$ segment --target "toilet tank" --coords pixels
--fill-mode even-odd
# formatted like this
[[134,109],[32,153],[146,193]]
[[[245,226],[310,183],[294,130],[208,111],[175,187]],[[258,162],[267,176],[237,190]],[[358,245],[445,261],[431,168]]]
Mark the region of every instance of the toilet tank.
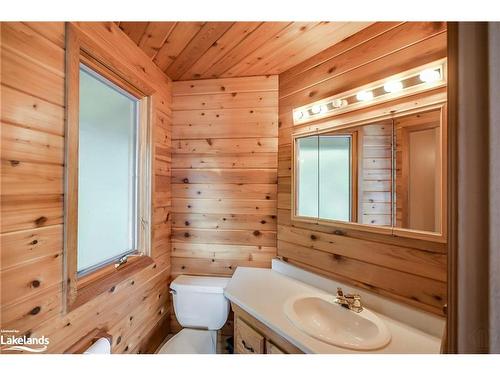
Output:
[[225,297],[223,293],[226,286],[231,278],[217,277],[194,276],[180,275],[170,285],[171,292],[173,296],[173,304],[176,317],[178,321],[183,327],[190,328],[200,328],[212,330],[219,330],[225,323],[229,313],[229,302]]

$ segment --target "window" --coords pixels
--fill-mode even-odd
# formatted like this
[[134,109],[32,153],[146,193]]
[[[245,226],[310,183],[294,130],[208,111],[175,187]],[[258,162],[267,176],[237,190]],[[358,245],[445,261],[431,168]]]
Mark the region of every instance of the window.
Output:
[[352,203],[351,194],[351,175],[350,171],[351,159],[351,135],[340,135],[338,136],[319,136],[319,177],[320,181],[319,188],[319,217],[332,220],[336,220],[349,221],[352,215],[351,212]]
[[81,63],[80,69],[78,173],[78,221],[77,270],[79,275],[84,275],[127,254],[134,252],[137,248],[138,225],[137,198],[137,184],[139,100]]
[[94,43],[90,43],[77,26],[66,23],[66,94],[65,167],[64,268],[65,312],[70,311],[111,288],[117,283],[153,263],[150,256],[151,240],[151,204],[152,186],[151,175],[152,151],[150,115],[153,96],[158,90],[151,86],[148,78],[136,72],[129,62],[119,60]]
[[351,171],[352,135],[320,135],[300,138],[296,139],[297,159],[298,163],[297,174],[297,216],[348,221],[353,216],[352,201],[352,180]]

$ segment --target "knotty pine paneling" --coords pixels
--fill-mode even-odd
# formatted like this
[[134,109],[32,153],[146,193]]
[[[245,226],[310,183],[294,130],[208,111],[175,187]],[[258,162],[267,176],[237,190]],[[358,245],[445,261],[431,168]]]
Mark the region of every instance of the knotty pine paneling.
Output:
[[[118,283],[108,291],[67,314],[62,313],[63,208],[65,77],[64,23],[26,23],[9,22],[1,24],[1,142],[2,189],[1,196],[1,329],[14,329],[34,337],[44,335],[50,339],[49,353],[61,353],[96,327],[105,329],[113,335],[112,352],[117,353],[130,353],[153,351],[168,333],[170,318],[168,283],[170,277],[171,167],[171,82],[130,39],[111,23],[79,23],[78,27],[98,44],[105,46],[108,53],[141,74],[157,91],[153,96],[152,107],[154,156],[152,250],[154,263]],[[120,51],[112,47],[120,45]]]
[[[230,276],[238,266],[270,267],[270,261],[276,254],[277,226],[278,81],[277,76],[263,77],[253,77],[173,82],[172,104],[172,277],[181,274],[213,275]],[[176,331],[180,328],[172,316],[172,331]]]
[[[385,22],[374,24],[293,67],[279,75],[279,99],[278,204],[278,254],[292,263],[326,276],[343,280],[437,314],[442,314],[442,307],[446,302],[446,244],[428,242],[417,240],[393,237],[322,225],[303,223],[291,220],[291,134],[296,130],[293,126],[292,109],[297,107],[429,62],[446,57],[446,24],[438,22]],[[384,169],[385,165],[379,165],[377,169]]]
[[372,22],[326,22],[120,22],[119,26],[154,62],[162,70],[175,81],[229,77],[240,77],[274,75],[282,72],[334,44],[368,26]]

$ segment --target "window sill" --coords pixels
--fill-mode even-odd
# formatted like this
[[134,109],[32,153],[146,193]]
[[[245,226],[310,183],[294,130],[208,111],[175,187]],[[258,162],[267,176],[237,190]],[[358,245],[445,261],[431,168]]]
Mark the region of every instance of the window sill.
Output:
[[118,268],[113,264],[82,278],[77,284],[77,295],[75,301],[68,307],[68,311],[71,311],[83,305],[99,295],[111,289],[118,283],[129,278],[134,274],[154,263],[153,259],[148,256],[131,257],[126,263]]

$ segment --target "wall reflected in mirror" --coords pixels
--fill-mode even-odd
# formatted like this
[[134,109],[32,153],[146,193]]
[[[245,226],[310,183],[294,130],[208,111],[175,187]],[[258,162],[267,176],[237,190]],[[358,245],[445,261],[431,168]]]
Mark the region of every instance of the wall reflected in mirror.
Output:
[[386,227],[394,227],[439,233],[441,226],[442,143],[441,136],[441,109],[386,120],[370,122],[362,125],[295,138],[295,217],[348,222]]

